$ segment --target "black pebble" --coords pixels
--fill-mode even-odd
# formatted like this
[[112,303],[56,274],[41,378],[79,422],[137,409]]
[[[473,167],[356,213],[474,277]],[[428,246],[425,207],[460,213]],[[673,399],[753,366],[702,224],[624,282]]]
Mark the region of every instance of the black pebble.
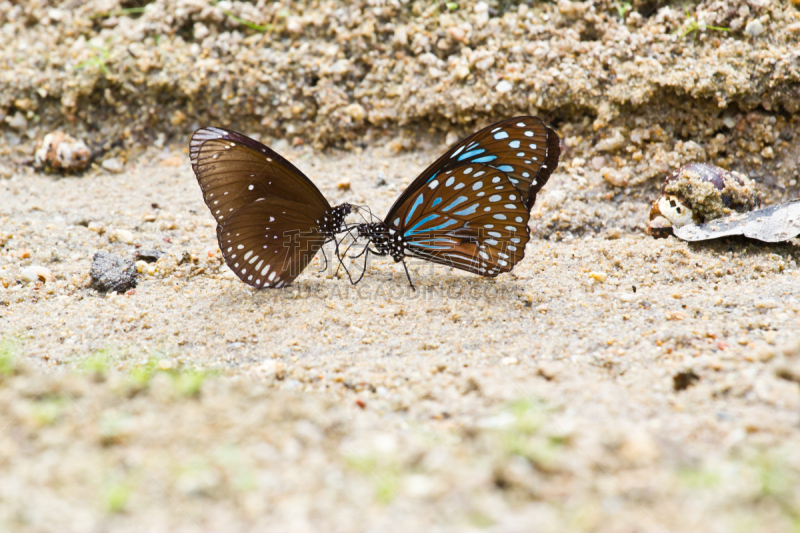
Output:
[[158,261],[162,257],[166,255],[164,251],[148,249],[146,250],[139,250],[134,253],[135,260],[139,260],[144,261],[148,263],[153,263]]
[[676,392],[684,390],[695,384],[700,378],[696,373],[691,370],[686,370],[673,375],[673,387]]
[[91,286],[98,291],[102,292],[117,291],[115,292],[123,293],[135,287],[137,282],[137,272],[133,261],[119,257],[104,251],[99,251],[94,255],[90,273],[92,280]]

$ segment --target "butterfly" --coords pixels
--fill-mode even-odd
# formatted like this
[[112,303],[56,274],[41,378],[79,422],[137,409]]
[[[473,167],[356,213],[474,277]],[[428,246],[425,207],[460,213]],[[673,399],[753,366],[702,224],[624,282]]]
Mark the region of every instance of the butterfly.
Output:
[[190,160],[203,194],[204,200],[216,220],[218,244],[226,263],[242,281],[256,288],[280,288],[289,285],[303,270],[321,247],[344,231],[344,219],[353,209],[346,203],[332,207],[319,190],[301,171],[281,156],[261,143],[242,134],[216,127],[206,127],[195,131],[190,142]]
[[358,236],[366,238],[365,265],[370,252],[380,256],[390,255],[396,262],[402,262],[410,283],[413,287],[404,258],[417,258],[463,270],[487,277],[494,277],[510,270],[522,259],[529,236],[528,221],[536,196],[558,165],[560,154],[560,138],[537,117],[521,116],[499,122],[483,129],[456,144],[423,172],[398,198],[383,221],[357,225]]

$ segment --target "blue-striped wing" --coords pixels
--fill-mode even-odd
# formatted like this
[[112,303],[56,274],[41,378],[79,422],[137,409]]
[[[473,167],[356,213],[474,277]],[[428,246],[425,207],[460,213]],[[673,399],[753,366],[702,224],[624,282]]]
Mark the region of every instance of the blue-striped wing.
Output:
[[529,211],[517,189],[505,173],[494,168],[470,166],[442,172],[415,194],[409,212],[395,214],[393,219],[385,221],[391,235],[400,234],[404,255],[419,258],[490,277],[509,271],[523,258],[525,246],[529,239]]
[[390,214],[410,209],[410,202],[414,201],[414,193],[443,172],[469,166],[483,165],[488,172],[491,167],[504,173],[518,190],[528,209],[532,208],[537,194],[557,167],[560,154],[560,141],[556,133],[536,117],[523,116],[509,119],[493,124],[473,134],[455,145],[430,166],[411,184],[390,209]]
[[395,203],[384,221],[392,238],[399,234],[404,255],[423,259],[490,277],[509,271],[522,259],[529,237],[528,220],[536,195],[556,167],[560,153],[560,142],[556,134],[535,117],[516,117],[487,127],[455,145],[416,179]]

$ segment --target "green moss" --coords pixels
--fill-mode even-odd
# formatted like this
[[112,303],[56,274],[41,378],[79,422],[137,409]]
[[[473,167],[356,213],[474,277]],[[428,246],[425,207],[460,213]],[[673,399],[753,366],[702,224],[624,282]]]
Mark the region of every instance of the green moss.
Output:
[[17,342],[10,339],[2,339],[0,342],[0,377],[9,376],[13,374],[15,366],[14,361],[17,349]]
[[42,400],[33,402],[30,407],[31,418],[35,424],[41,427],[54,424],[58,419],[64,408],[66,402],[60,397],[54,397],[52,398],[46,398]]
[[346,464],[352,469],[367,477],[372,478],[375,482],[375,497],[376,501],[384,505],[388,504],[395,498],[399,484],[399,469],[396,463],[383,457],[379,460],[373,456],[360,456],[353,455],[346,457]]
[[94,352],[81,363],[81,369],[88,373],[99,375],[104,375],[111,365],[112,351],[108,347]]
[[473,525],[479,528],[484,529],[491,527],[495,525],[495,521],[488,516],[476,511],[469,515],[469,522]]
[[688,468],[677,471],[678,479],[681,484],[689,488],[697,490],[713,489],[719,486],[721,479],[718,471],[703,469],[694,469]]
[[190,371],[172,372],[173,382],[176,391],[181,395],[187,397],[195,397],[199,396],[203,383],[209,375],[208,373],[189,370]]
[[143,365],[139,365],[129,372],[129,378],[133,385],[139,388],[146,388],[157,369],[158,359],[152,357]]
[[130,489],[127,484],[117,482],[107,485],[104,490],[103,497],[104,506],[110,513],[120,513],[124,510],[130,497]]

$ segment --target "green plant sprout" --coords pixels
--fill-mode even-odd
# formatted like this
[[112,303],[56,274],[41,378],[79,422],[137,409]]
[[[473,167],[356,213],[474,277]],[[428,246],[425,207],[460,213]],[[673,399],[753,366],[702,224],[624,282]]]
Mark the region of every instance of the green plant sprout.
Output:
[[615,5],[619,16],[622,21],[624,21],[628,13],[632,10],[632,6],[630,2],[617,2]]
[[92,53],[91,57],[81,62],[76,66],[75,65],[74,70],[80,70],[89,67],[95,67],[105,76],[109,75],[109,71],[106,64],[110,58],[110,51],[107,46],[99,47],[92,45]]
[[[273,24],[260,25],[245,19],[237,16],[233,14],[228,10],[222,9],[223,13],[229,18],[234,21],[256,31],[263,32],[271,32],[273,28]],[[212,4],[216,6],[219,2],[215,0]]]
[[144,7],[133,7],[129,8],[124,8],[113,10],[108,12],[100,13],[95,14],[89,17],[91,20],[103,18],[107,18],[115,16],[122,16],[138,14],[142,14],[146,11]]
[[454,11],[458,9],[458,4],[455,2],[448,2],[447,1],[446,6],[449,11]]
[[680,34],[680,38],[682,39],[694,31],[704,31],[708,29],[712,30],[730,32],[731,28],[710,26],[697,20],[698,19],[690,14],[688,6],[685,5],[686,19],[683,26],[670,35],[676,35]]

